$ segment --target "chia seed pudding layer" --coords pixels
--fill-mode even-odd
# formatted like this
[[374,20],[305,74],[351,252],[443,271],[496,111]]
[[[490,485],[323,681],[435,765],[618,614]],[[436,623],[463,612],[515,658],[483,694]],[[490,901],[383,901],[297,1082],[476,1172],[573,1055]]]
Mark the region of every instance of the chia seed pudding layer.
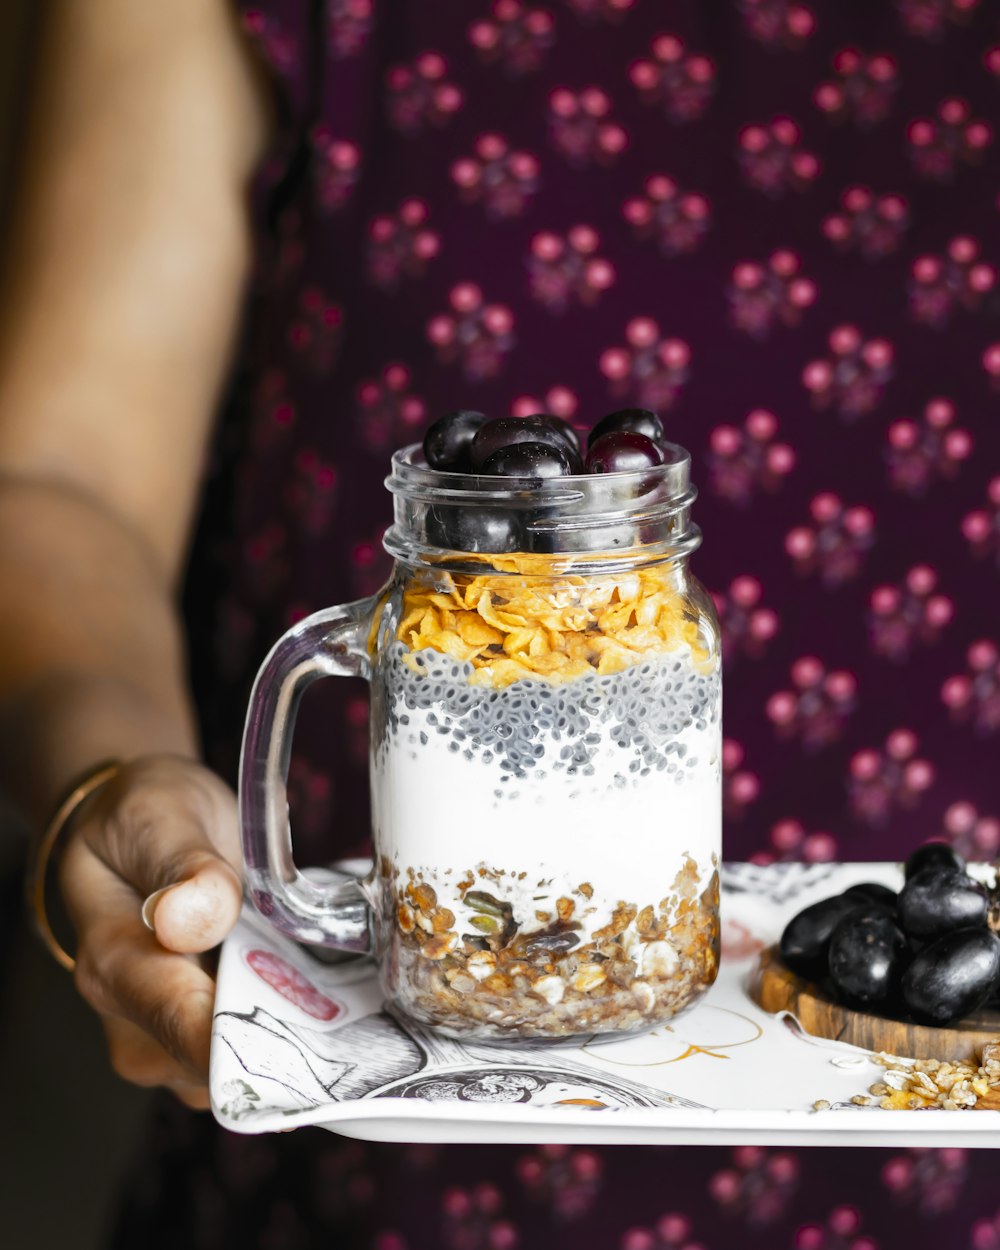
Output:
[[428,648],[415,652],[396,641],[383,658],[385,689],[375,726],[376,754],[392,742],[393,749],[407,744],[415,754],[427,746],[431,733],[446,739],[448,750],[470,763],[497,764],[502,784],[543,773],[595,777],[603,743],[610,740],[620,751],[612,784],[625,789],[631,775],[647,776],[651,771],[666,772],[680,781],[699,762],[697,757],[688,758],[686,731],[705,732],[719,721],[720,683],[717,671],[700,672],[687,654],[656,656],[617,673],[582,677],[561,685],[527,677],[501,690],[472,684],[476,668]]

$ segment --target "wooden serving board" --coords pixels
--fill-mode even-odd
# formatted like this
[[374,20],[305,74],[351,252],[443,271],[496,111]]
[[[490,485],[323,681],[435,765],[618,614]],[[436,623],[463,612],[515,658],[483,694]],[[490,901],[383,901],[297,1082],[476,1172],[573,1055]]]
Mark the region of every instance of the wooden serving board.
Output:
[[[983,1046],[1000,1038],[1000,1010],[984,1009],[952,1025],[945,1027],[926,1026],[847,1008],[828,997],[819,986],[790,971],[781,960],[775,946],[762,952],[749,988],[752,1000],[769,1013],[790,1012],[808,1034],[844,1042],[871,1051],[883,1051],[897,1056],[919,1059],[964,1060],[978,1063]],[[1000,1099],[991,1093],[988,1106],[992,1109],[1000,1108]],[[979,1105],[986,1106],[985,1098]]]

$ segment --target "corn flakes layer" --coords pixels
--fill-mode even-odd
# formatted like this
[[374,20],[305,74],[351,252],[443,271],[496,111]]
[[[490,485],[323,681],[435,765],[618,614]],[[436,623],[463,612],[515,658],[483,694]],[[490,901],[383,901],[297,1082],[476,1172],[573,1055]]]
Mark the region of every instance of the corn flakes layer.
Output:
[[689,649],[697,665],[709,668],[710,660],[689,602],[677,589],[666,565],[606,575],[577,575],[539,576],[538,557],[507,557],[515,566],[511,573],[447,578],[433,585],[412,582],[404,591],[397,637],[414,652],[427,647],[473,666],[472,683],[501,688],[528,676],[560,683],[593,674],[615,674],[653,655]]

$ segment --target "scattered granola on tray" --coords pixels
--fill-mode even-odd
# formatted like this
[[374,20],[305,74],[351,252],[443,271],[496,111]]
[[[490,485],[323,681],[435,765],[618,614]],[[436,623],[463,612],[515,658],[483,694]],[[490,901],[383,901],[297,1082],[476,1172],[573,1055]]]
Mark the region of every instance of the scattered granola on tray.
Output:
[[[948,1111],[972,1109],[1000,1110],[1000,1038],[983,1047],[979,1064],[963,1060],[909,1059],[881,1052],[872,1054],[872,1061],[885,1070],[884,1080],[871,1084],[868,1094],[854,1095],[850,1100],[854,1105],[892,1110],[940,1109]],[[832,1104],[823,1098],[813,1103],[813,1111],[829,1110]]]

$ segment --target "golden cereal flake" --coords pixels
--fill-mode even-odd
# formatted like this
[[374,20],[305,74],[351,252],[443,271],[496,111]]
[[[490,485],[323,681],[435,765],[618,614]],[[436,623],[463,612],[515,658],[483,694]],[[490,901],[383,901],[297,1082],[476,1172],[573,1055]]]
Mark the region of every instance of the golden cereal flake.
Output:
[[688,646],[697,665],[706,671],[715,663],[702,643],[697,623],[664,567],[587,578],[560,571],[560,560],[517,555],[497,560],[497,567],[520,575],[495,572],[476,577],[455,577],[433,587],[414,581],[405,590],[397,637],[415,651],[426,647],[473,665],[475,684],[501,688],[527,676],[541,676],[559,683],[592,673],[615,673],[640,661],[645,655],[670,652]]
[[478,647],[487,647],[503,644],[504,638],[503,633],[487,622],[476,612],[464,610],[457,614],[457,627],[462,640],[468,644]]

